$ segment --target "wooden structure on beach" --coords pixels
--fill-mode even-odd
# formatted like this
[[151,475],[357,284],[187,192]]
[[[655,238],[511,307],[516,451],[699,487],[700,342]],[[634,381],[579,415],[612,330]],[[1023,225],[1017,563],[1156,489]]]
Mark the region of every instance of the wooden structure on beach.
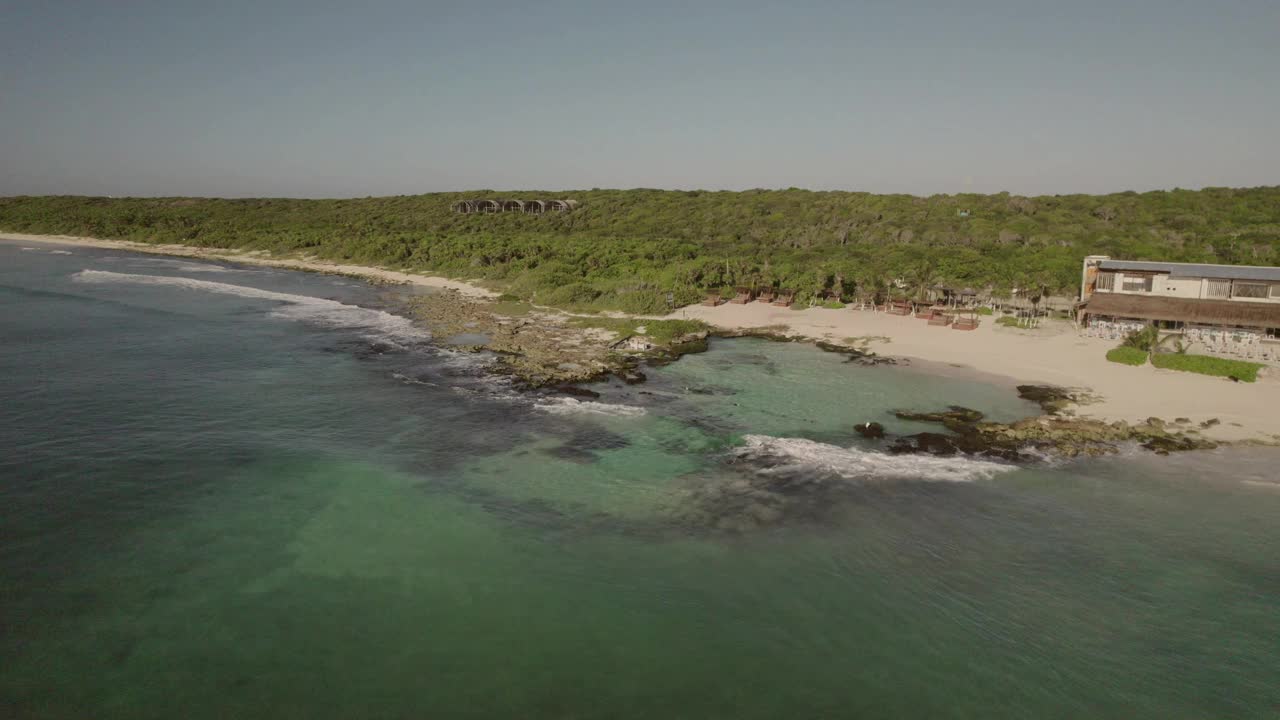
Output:
[[976,330],[980,322],[976,309],[962,309],[955,312],[957,313],[951,325],[952,330]]
[[561,213],[570,211],[578,207],[578,201],[570,199],[531,200],[513,199],[469,199],[456,202],[451,205],[451,209],[454,213],[465,214],[505,213],[509,212],[536,215],[552,212]]

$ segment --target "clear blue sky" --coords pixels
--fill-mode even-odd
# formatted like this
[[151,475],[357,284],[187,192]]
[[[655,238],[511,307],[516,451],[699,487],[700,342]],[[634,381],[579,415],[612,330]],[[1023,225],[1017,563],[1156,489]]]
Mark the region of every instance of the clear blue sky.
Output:
[[0,0],[0,194],[364,196],[461,189],[700,188],[802,187],[924,194],[1007,191],[1029,194],[1280,184],[1280,4],[1277,0],[975,1],[967,2],[577,2],[487,3],[153,0]]

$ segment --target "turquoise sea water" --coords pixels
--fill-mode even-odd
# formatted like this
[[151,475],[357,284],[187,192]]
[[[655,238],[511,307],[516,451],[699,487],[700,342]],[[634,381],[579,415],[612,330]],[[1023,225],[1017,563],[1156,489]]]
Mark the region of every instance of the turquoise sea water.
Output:
[[904,718],[1267,718],[1280,714],[1280,452],[1240,449],[1161,458],[1136,452],[1102,460],[1015,466],[964,459],[887,456],[851,428],[874,419],[896,432],[930,429],[894,421],[887,410],[965,404],[1006,420],[1035,412],[1008,389],[905,367],[860,367],[808,346],[748,340],[714,342],[711,351],[653,370],[643,385],[602,384],[598,400],[520,394],[485,373],[483,356],[445,354],[395,312],[401,297],[351,280],[95,250],[0,243],[0,714],[17,718]]

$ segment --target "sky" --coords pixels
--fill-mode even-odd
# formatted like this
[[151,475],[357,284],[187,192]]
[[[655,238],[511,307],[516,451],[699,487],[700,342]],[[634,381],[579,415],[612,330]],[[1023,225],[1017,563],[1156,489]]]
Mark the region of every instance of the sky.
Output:
[[861,1],[507,2],[243,0],[0,0],[0,195],[41,194],[354,197],[462,190],[633,188],[730,189],[795,187],[917,194],[991,192],[1041,194],[1280,184],[1280,4],[1277,0]]

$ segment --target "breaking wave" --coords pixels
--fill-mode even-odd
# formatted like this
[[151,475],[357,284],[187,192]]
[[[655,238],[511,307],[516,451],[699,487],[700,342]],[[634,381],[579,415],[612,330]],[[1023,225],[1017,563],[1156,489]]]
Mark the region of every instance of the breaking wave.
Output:
[[48,253],[58,255],[70,255],[74,254],[71,251],[55,249],[56,250],[49,250]]
[[220,273],[231,272],[229,268],[214,264],[194,262],[163,258],[144,258],[139,261],[149,264],[160,265],[180,271],[187,272],[214,273]]
[[539,410],[550,413],[563,415],[578,414],[589,414],[619,417],[635,417],[647,414],[646,408],[626,405],[619,405],[589,401],[581,401],[574,398],[558,397],[541,400],[534,406]]
[[762,435],[746,435],[744,445],[735,449],[735,456],[756,466],[756,471],[763,474],[822,473],[855,480],[897,479],[954,482],[967,482],[986,479],[1014,470],[1015,466],[960,456],[940,457],[921,455],[896,455],[845,448],[801,438],[779,438]]
[[408,319],[382,311],[346,304],[333,300],[271,291],[250,287],[182,277],[130,274],[86,269],[72,276],[75,281],[84,283],[153,285],[173,287],[247,298],[266,300],[283,303],[269,313],[274,316],[335,329],[355,331],[370,339],[398,344],[423,342],[430,338],[430,333],[416,326]]

